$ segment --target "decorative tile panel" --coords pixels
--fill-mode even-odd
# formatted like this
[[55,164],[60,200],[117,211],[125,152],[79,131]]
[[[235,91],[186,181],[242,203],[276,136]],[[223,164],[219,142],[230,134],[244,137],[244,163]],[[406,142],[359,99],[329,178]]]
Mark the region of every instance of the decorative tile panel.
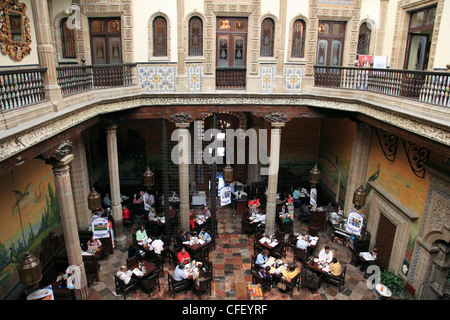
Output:
[[137,65],[136,70],[136,74],[138,83],[141,87],[144,93],[149,92],[175,92],[176,63],[168,63],[166,64],[147,64]]
[[284,69],[286,92],[295,93],[301,93],[301,88],[302,80],[304,73],[304,66],[294,65],[291,66],[287,65]]
[[188,91],[191,92],[202,92],[202,84],[203,68],[203,63],[186,63],[186,72],[188,80]]
[[276,65],[274,64],[261,64],[260,67],[259,74],[260,72],[261,82],[261,93],[272,93],[274,89],[274,84],[276,73]]

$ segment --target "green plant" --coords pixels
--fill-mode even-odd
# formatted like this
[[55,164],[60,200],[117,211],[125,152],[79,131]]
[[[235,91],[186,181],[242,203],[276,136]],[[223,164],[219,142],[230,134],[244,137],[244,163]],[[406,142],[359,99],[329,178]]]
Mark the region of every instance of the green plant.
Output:
[[382,271],[380,275],[380,280],[382,284],[383,284],[391,290],[394,295],[399,295],[403,293],[404,291],[405,285],[405,281],[399,276],[391,272],[387,271]]

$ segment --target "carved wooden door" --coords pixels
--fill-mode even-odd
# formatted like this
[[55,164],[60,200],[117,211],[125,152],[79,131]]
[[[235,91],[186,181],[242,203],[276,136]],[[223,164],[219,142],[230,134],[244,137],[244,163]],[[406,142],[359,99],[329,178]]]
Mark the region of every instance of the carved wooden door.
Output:
[[396,231],[396,226],[387,218],[382,214],[380,214],[378,229],[376,239],[376,244],[375,246],[378,250],[377,258],[379,262],[380,266],[381,266],[387,269],[388,268],[393,245]]

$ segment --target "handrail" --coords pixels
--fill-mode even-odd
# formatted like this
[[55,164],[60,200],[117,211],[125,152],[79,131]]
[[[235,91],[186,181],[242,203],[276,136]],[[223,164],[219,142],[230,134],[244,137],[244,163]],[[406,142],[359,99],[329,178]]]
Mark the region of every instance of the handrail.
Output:
[[314,66],[315,72],[314,86],[371,91],[388,95],[416,100],[422,102],[444,106],[450,106],[450,72],[444,72],[416,71],[406,70],[374,68],[341,67],[321,66]]

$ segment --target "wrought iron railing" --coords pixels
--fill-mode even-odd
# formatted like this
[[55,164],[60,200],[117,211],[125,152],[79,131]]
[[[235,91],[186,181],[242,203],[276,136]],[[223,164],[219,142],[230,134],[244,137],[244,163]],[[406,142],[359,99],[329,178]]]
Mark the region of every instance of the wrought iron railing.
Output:
[[26,68],[22,69],[12,69],[10,70],[6,69],[0,71],[0,92],[1,110],[3,111],[12,109],[27,105],[34,104],[44,100],[45,98],[44,83],[43,78],[47,68]]
[[361,90],[365,90],[400,97],[409,98],[423,102],[445,106],[450,106],[450,73],[446,72],[436,72],[418,71],[368,68],[315,66],[315,86]]
[[246,89],[246,67],[234,67],[232,68],[216,68],[216,89]]
[[133,84],[133,68],[137,64],[112,64],[110,65],[75,66],[63,66],[57,67],[58,84],[60,85],[63,97],[73,94],[93,89],[114,87],[129,86]]

